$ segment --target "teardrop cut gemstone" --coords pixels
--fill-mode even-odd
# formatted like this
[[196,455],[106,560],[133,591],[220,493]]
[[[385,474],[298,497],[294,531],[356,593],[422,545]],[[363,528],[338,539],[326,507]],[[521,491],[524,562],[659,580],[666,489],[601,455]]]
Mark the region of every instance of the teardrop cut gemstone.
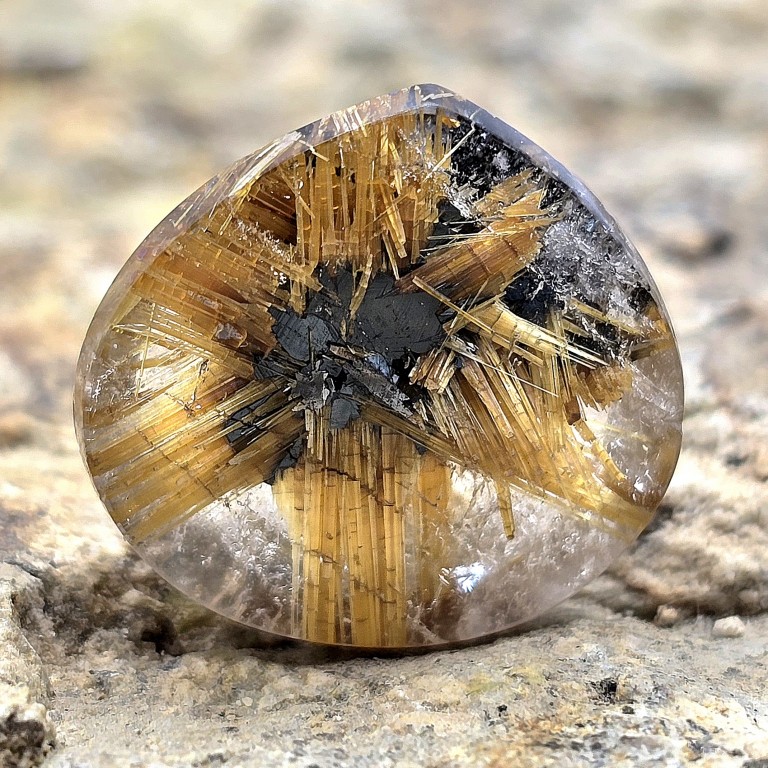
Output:
[[95,314],[80,357],[75,414],[82,451],[100,497],[126,538],[172,585],[230,619],[276,634],[320,643],[385,649],[438,645],[486,637],[537,616],[605,569],[648,523],[671,478],[681,444],[682,380],[678,351],[661,298],[638,254],[590,191],[547,153],[498,119],[440,86],[420,85],[359,104],[282,137],[216,176],[169,214],[130,258]]

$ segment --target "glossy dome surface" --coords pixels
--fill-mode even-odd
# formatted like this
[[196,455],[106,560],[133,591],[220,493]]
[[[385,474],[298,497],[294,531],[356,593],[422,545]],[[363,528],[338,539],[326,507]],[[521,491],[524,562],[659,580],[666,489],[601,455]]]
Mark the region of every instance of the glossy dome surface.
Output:
[[214,178],[168,216],[132,256],[104,299],[88,332],[79,363],[76,418],[83,454],[102,500],[129,542],[175,587],[231,619],[277,634],[318,642],[366,647],[406,647],[467,641],[500,631],[545,611],[603,570],[648,523],[671,478],[681,442],[682,379],[677,349],[662,302],[641,259],[591,193],[543,150],[476,106],[437,86],[417,86],[347,109],[279,139]]

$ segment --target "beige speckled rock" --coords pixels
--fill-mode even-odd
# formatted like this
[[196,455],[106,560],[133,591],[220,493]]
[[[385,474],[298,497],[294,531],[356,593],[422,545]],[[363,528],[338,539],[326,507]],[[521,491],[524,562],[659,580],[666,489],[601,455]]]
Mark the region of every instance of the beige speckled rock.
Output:
[[33,576],[19,568],[0,562],[0,661],[0,765],[9,768],[33,768],[41,763],[54,744],[54,730],[45,705],[48,695],[45,673],[40,659],[25,636],[20,625],[20,613],[40,607],[40,585]]
[[[181,2],[84,3],[73,0],[4,0],[0,33],[0,512],[0,712],[0,723],[30,723],[14,754],[38,761],[57,732],[47,765],[62,768],[170,766],[406,766],[438,768],[469,766],[759,766],[768,759],[768,623],[768,348],[768,225],[767,8],[763,0],[672,0],[511,3],[418,0],[386,3],[233,0],[224,5]],[[654,525],[615,567],[534,631],[473,649],[404,659],[298,660],[294,649],[251,650],[260,639],[220,622],[172,592],[128,553],[86,479],[70,425],[74,362],[92,312],[123,261],[156,221],[217,169],[284,131],[351,103],[420,80],[438,80],[506,117],[584,179],[634,237],[665,297],[681,344],[688,391],[681,466]],[[714,619],[749,615],[743,637],[714,637]]]
[[719,619],[714,622],[712,630],[713,636],[717,637],[734,638],[742,637],[745,634],[746,628],[744,621],[738,616],[731,616]]

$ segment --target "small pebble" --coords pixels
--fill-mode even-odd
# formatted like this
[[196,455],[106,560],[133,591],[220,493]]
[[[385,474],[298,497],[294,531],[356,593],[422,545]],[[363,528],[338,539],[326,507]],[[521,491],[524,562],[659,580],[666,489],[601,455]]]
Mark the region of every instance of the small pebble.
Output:
[[671,627],[678,623],[682,617],[679,609],[669,605],[660,605],[657,610],[654,620],[655,624],[660,627]]
[[735,638],[743,636],[746,628],[742,619],[737,616],[732,616],[716,620],[712,629],[713,636],[723,638]]

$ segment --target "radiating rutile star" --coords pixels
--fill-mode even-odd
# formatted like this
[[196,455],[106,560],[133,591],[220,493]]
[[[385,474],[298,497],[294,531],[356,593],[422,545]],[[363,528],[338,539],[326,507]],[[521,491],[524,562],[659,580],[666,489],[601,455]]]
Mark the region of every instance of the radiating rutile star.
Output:
[[173,212],[141,246],[106,296],[86,339],[80,363],[76,413],[83,452],[101,497],[128,539],[174,584],[230,618],[277,633],[323,643],[399,647],[472,639],[526,620],[571,592],[606,565],[647,523],[668,484],[679,449],[682,393],[679,360],[665,310],[641,260],[593,196],[541,149],[480,109],[436,86],[418,86],[350,108],[283,137],[219,175]]

